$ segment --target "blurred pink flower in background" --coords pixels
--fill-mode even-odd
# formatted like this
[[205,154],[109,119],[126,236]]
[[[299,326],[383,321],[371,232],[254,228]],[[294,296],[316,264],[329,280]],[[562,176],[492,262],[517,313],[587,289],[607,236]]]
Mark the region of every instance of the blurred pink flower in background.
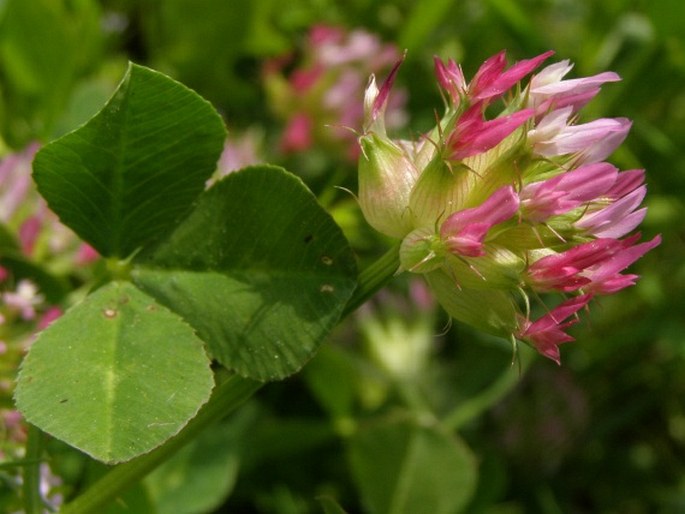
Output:
[[[394,45],[383,43],[378,36],[360,29],[348,31],[342,28],[325,25],[317,25],[311,28],[302,49],[302,57],[297,60],[297,67],[288,73],[285,67],[292,59],[287,57],[271,60],[264,68],[264,79],[270,107],[285,124],[280,143],[280,150],[286,153],[301,152],[317,146],[343,148],[350,158],[355,159],[358,154],[355,131],[361,131],[364,114],[361,102],[369,75],[387,72],[400,56],[400,52]],[[394,128],[401,127],[406,121],[404,94],[399,90],[387,107],[386,118],[388,126]]]

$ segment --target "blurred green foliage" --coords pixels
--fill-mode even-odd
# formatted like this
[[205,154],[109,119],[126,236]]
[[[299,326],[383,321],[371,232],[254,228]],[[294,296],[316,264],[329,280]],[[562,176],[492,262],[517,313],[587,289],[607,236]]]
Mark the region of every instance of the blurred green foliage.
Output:
[[[685,5],[681,0],[400,0],[393,2],[378,0],[255,0],[248,2],[217,0],[0,0],[0,133],[6,149],[19,148],[34,139],[45,141],[77,126],[93,114],[116,85],[128,59],[161,70],[200,92],[223,113],[231,131],[263,126],[267,148],[273,149],[280,125],[269,110],[260,81],[263,60],[301,49],[306,31],[315,22],[365,28],[409,51],[397,82],[408,89],[411,135],[430,126],[441,103],[432,72],[433,54],[462,62],[468,77],[484,59],[505,47],[513,61],[554,48],[557,59],[571,59],[576,77],[613,69],[624,79],[606,87],[584,112],[589,116],[627,116],[635,122],[629,138],[611,160],[623,169],[646,167],[649,190],[644,235],[663,234],[663,243],[633,267],[642,276],[637,286],[600,300],[585,323],[573,331],[578,342],[563,346],[562,369],[523,350],[520,372],[510,367],[511,351],[505,344],[406,303],[406,282],[400,278],[392,290],[354,319],[362,328],[346,323],[300,376],[269,386],[236,418],[227,420],[225,434],[214,432],[150,478],[136,500],[150,509],[148,495],[167,507],[190,471],[200,480],[223,482],[224,487],[195,489],[206,501],[188,499],[182,507],[224,505],[215,512],[278,513],[336,512],[336,502],[317,503],[319,495],[334,499],[348,512],[394,512],[366,482],[377,479],[376,488],[389,481],[387,466],[402,459],[401,441],[413,438],[428,448],[418,460],[437,477],[429,483],[448,492],[456,487],[443,474],[461,479],[442,449],[446,427],[462,453],[461,478],[468,486],[467,513],[673,513],[685,511],[685,184]],[[409,378],[395,376],[372,358],[363,317],[371,312],[387,325],[402,322],[407,335],[420,323],[429,348],[426,364]],[[381,243],[362,225],[353,203],[342,192],[328,203],[363,260],[381,252]],[[313,164],[304,156],[282,156],[273,151],[268,158],[297,172],[301,166],[319,166],[339,177],[338,184],[354,190],[354,167],[334,154]],[[51,451],[55,469],[64,468],[65,492],[72,495],[88,479],[87,464],[55,442]],[[206,455],[221,441],[236,445],[220,466]],[[373,455],[362,450],[369,440],[387,440],[393,449]],[[210,460],[200,467],[191,454]],[[398,339],[397,331],[387,330],[387,340]]]

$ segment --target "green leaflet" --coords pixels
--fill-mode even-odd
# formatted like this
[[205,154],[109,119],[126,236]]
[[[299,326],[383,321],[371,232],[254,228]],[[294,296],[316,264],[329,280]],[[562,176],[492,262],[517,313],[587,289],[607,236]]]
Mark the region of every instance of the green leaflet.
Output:
[[34,178],[41,193],[63,222],[105,256],[125,258],[137,250],[153,244],[165,235],[189,212],[192,203],[203,190],[206,181],[214,171],[225,137],[223,122],[212,106],[188,88],[153,70],[132,63],[121,84],[104,108],[85,125],[44,147],[34,159]]
[[22,364],[15,395],[17,405],[29,422],[100,460],[109,463],[124,461],[151,450],[179,431],[208,399],[213,385],[213,377],[202,343],[184,321],[127,282],[112,282],[89,296],[42,332]]
[[325,335],[333,328],[355,286],[356,269],[353,256],[340,230],[299,179],[279,168],[268,166],[256,166],[228,176],[200,198],[194,211],[156,251],[140,257],[132,276],[137,285],[186,319],[207,343],[213,356],[227,367],[247,377],[263,380],[282,378],[298,370],[313,356]]

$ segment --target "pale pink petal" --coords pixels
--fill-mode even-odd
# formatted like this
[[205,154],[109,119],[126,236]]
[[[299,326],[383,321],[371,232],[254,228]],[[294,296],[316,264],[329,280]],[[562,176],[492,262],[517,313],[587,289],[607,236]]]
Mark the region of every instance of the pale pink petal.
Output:
[[610,190],[606,193],[609,197],[617,199],[626,196],[644,183],[645,175],[645,171],[642,169],[635,169],[633,170],[629,170],[619,173],[616,181]]
[[537,103],[533,102],[528,102],[535,107],[536,118],[540,118],[549,112],[555,110],[570,107],[572,113],[576,113],[599,93],[601,89],[598,88],[585,91],[580,93],[549,97]]
[[607,129],[603,136],[599,136],[595,142],[591,146],[580,153],[580,158],[576,160],[576,164],[598,162],[604,160],[612,154],[617,147],[621,145],[626,138],[632,126],[632,122],[626,118],[617,118],[613,120],[618,124],[615,126]]
[[574,66],[569,60],[564,60],[550,64],[531,77],[530,84],[530,91],[533,92],[545,87],[549,85],[553,85],[561,81],[565,75],[567,75]]
[[646,214],[646,208],[635,210],[641,203],[646,193],[646,186],[643,185],[624,197],[618,200],[606,207],[594,213],[589,214],[585,216],[575,224],[577,228],[584,230],[598,237],[605,237],[616,238],[621,237],[629,232],[638,226],[644,218]]
[[538,152],[545,157],[582,152],[586,157],[583,162],[593,162],[602,160],[610,154],[626,137],[631,125],[630,121],[624,118],[613,119],[605,118],[578,125],[569,125],[551,140],[546,142],[544,150]]
[[606,193],[615,182],[619,171],[613,166],[607,163],[597,163],[583,166],[574,170],[560,174],[548,180],[529,184],[524,187],[520,194],[525,218],[534,221],[543,221],[554,215],[565,213],[577,207],[586,202],[593,200]]
[[528,142],[533,145],[535,150],[538,154],[545,155],[543,152],[554,138],[560,134],[568,125],[570,116],[572,115],[572,107],[565,107],[553,111],[546,114],[527,134]]
[[577,94],[592,90],[597,90],[603,83],[620,81],[621,79],[619,75],[613,72],[605,72],[593,76],[559,81],[541,85],[534,84],[534,77],[531,81],[531,87],[530,89],[531,95],[550,96],[570,93]]
[[562,174],[559,187],[568,192],[568,199],[574,200],[582,203],[595,199],[604,194],[615,184],[618,174],[618,169],[609,163],[601,162],[584,165],[572,171]]

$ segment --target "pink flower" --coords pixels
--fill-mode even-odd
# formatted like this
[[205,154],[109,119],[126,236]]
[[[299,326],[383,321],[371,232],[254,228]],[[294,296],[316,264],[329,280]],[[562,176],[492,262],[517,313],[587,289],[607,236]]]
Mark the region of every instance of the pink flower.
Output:
[[565,213],[601,196],[607,193],[617,180],[618,172],[617,168],[607,163],[596,163],[583,166],[571,171],[565,172],[544,181],[530,183],[522,188],[520,195],[523,214],[525,218],[531,221],[540,222],[544,221],[552,216]]
[[242,133],[230,133],[225,142],[222,153],[217,164],[217,173],[208,181],[207,186],[211,186],[217,180],[243,168],[252,165],[262,162],[260,155],[261,134],[253,129],[249,129]]
[[322,66],[316,66],[311,69],[300,69],[293,72],[289,78],[289,82],[293,89],[300,94],[305,94],[314,86],[321,76],[324,70]]
[[38,330],[42,330],[46,328],[54,321],[60,317],[64,313],[59,307],[53,306],[47,309],[41,316],[38,322],[37,326]]
[[28,217],[21,225],[18,232],[19,239],[22,248],[22,252],[26,255],[32,255],[37,240],[44,226],[41,214]]
[[620,273],[652,249],[660,244],[661,239],[658,235],[649,242],[633,245],[641,237],[637,234],[629,238],[622,240],[607,238],[594,240],[574,247],[564,252],[543,257],[529,266],[526,281],[537,291],[554,291],[571,292],[579,289],[596,294],[611,294],[636,283],[637,275],[621,275]]
[[455,128],[447,137],[447,146],[449,150],[449,158],[453,160],[459,160],[479,154],[491,149],[498,144],[534,115],[534,111],[530,109],[521,110],[509,115],[487,121],[483,120],[480,105],[474,105],[462,115]]
[[606,194],[606,196],[613,199],[617,199],[626,196],[644,183],[645,175],[645,171],[642,169],[634,169],[621,172],[618,176],[616,181],[609,191]]
[[281,150],[285,152],[295,152],[307,150],[311,147],[313,141],[312,132],[312,119],[305,113],[298,113],[293,116],[288,123],[284,131],[281,141]]
[[440,232],[441,238],[450,252],[469,257],[477,257],[485,255],[483,244],[486,235],[493,226],[509,219],[517,212],[519,205],[519,200],[512,186],[506,186],[497,190],[484,202],[480,206],[459,211],[454,213],[441,225]]
[[539,291],[549,291],[556,290],[564,292],[574,291],[590,283],[592,279],[582,274],[585,270],[612,257],[624,248],[624,242],[614,239],[598,239],[573,247],[565,252],[549,255],[539,259],[528,267],[526,281],[534,288]]
[[650,241],[632,246],[628,246],[635,240],[639,238],[639,234],[631,238],[625,240],[624,248],[595,266],[587,270],[585,274],[590,281],[588,286],[583,289],[594,294],[612,294],[626,287],[634,285],[639,275],[632,274],[622,275],[621,272],[651,250],[661,243],[661,238],[658,234]]
[[573,108],[569,106],[552,112],[543,118],[533,129],[528,132],[528,141],[532,143],[534,152],[544,157],[551,157],[575,154],[575,164],[599,162],[603,160],[611,154],[625,139],[631,127],[632,123],[626,118],[603,118],[584,124],[575,125],[570,123]]
[[7,307],[19,313],[22,319],[27,320],[33,320],[36,316],[36,312],[35,307],[43,302],[43,296],[39,294],[37,286],[28,280],[21,280],[18,284],[16,290],[12,292],[6,292],[2,294],[2,299]]
[[531,59],[520,61],[505,70],[506,64],[505,51],[501,51],[484,62],[474,76],[470,83],[466,84],[462,69],[453,60],[449,60],[447,65],[443,64],[438,58],[434,59],[437,78],[440,84],[449,95],[455,105],[458,105],[463,97],[467,97],[472,101],[482,101],[489,102],[501,96],[537,67],[554,52],[549,51]]
[[[311,29],[297,66],[290,74],[285,71],[285,61],[271,61],[265,68],[264,79],[269,101],[275,113],[285,120],[285,129],[281,139],[280,150],[286,153],[308,150],[314,145],[342,146],[346,155],[358,157],[358,148],[355,131],[361,129],[365,111],[358,100],[363,96],[368,74],[384,72],[400,59],[400,53],[394,45],[386,44],[376,35],[362,30],[347,31],[341,28],[317,24]],[[406,118],[403,111],[404,98],[400,90],[390,101],[382,98],[378,103],[384,103],[388,114],[386,119],[389,126],[402,126]]]
[[7,222],[24,202],[32,190],[31,171],[31,163],[35,154],[40,146],[35,143],[28,146],[23,152],[6,156],[0,163],[0,221]]
[[76,263],[82,265],[90,263],[96,260],[100,257],[99,253],[90,245],[86,243],[82,243],[79,247],[75,259]]
[[646,193],[646,186],[642,185],[622,198],[615,201],[609,205],[597,211],[588,213],[575,223],[576,228],[598,237],[609,237],[616,238],[621,237],[633,230],[640,224],[646,215],[646,208],[637,209],[643,200]]
[[539,353],[560,365],[560,354],[558,346],[563,343],[573,341],[573,337],[564,332],[566,328],[577,322],[577,317],[565,322],[564,321],[589,303],[592,297],[589,293],[584,295],[577,296],[565,301],[555,308],[534,322],[522,317],[519,326],[516,337],[532,344]]
[[537,113],[541,114],[545,112],[571,106],[573,112],[577,112],[584,105],[597,95],[602,84],[621,80],[618,74],[611,72],[605,72],[593,76],[567,80],[561,80],[573,67],[567,59],[550,65],[544,68],[538,73],[532,76],[529,87],[529,96],[528,105],[536,109]]

